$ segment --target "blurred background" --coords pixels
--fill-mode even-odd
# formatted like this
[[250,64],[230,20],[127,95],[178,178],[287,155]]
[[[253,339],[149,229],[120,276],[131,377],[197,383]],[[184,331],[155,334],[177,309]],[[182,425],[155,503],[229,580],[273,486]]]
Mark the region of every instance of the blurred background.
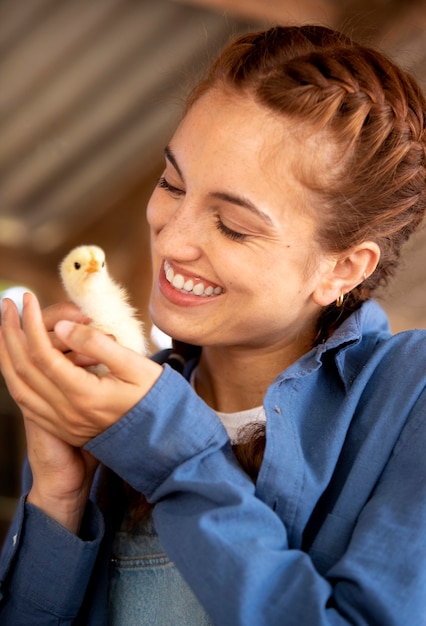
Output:
[[[232,35],[277,23],[319,23],[337,28],[365,43],[378,46],[426,85],[426,0],[190,0],[0,0],[0,292],[20,301],[23,288],[35,292],[44,306],[64,298],[58,277],[57,264],[74,245],[93,242],[105,248],[111,273],[129,289],[133,302],[147,321],[147,302],[150,286],[149,242],[145,219],[145,204],[161,171],[163,150],[179,118],[183,98],[202,68],[211,61]],[[385,296],[381,297],[395,331],[416,327],[426,328],[426,273],[424,248],[426,235],[423,230],[407,245],[404,265]],[[0,378],[0,546],[15,508],[25,444],[19,415]]]

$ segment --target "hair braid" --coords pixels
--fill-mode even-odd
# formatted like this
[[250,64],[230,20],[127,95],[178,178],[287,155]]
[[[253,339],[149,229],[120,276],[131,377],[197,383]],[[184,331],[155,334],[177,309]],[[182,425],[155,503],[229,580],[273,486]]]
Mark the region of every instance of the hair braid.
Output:
[[[245,34],[225,49],[206,77],[193,92],[188,101],[188,107],[205,92],[218,85],[250,93],[264,106],[300,123],[302,131],[321,135],[335,150],[333,163],[327,161],[327,167],[302,167],[299,173],[300,180],[310,192],[311,209],[321,215],[317,237],[324,250],[339,252],[367,239],[376,241],[381,248],[381,258],[377,269],[369,279],[351,292],[345,304],[349,313],[394,274],[399,259],[401,246],[422,221],[426,206],[425,131],[426,103],[417,83],[382,53],[354,42],[340,33],[318,26],[297,27],[276,27],[264,32]],[[326,322],[332,324],[333,318],[325,311]]]
[[[311,209],[321,216],[317,238],[324,251],[339,252],[365,240],[375,240],[381,248],[381,258],[375,272],[346,297],[344,311],[331,305],[322,312],[320,338],[327,335],[333,326],[357,307],[394,274],[402,245],[422,221],[426,208],[426,102],[417,83],[381,53],[355,43],[342,34],[324,27],[307,25],[299,27],[276,27],[263,32],[246,34],[233,41],[222,53],[187,99],[186,110],[209,90],[218,86],[249,93],[263,105],[299,124],[303,131],[321,135],[335,149],[332,162],[317,169],[310,167],[300,171],[301,181],[311,193]],[[265,442],[264,425],[253,427],[241,443],[232,446],[236,457],[249,476],[255,481],[262,459]],[[152,507],[143,496],[127,486],[126,494],[136,522],[149,513]],[[196,348],[175,342],[170,364],[173,368],[181,365],[180,355],[186,360]]]

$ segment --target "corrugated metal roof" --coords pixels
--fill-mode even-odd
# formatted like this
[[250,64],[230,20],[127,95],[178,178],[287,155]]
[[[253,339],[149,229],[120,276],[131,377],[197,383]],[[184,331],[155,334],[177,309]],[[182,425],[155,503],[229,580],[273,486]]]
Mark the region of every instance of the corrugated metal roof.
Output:
[[0,7],[0,244],[32,246],[36,249],[48,250],[56,246],[76,228],[82,229],[102,211],[103,199],[108,197],[130,177],[152,171],[179,115],[179,102],[193,73],[241,26],[237,22],[206,9],[198,9],[163,0],[33,0],[29,1],[3,0]]

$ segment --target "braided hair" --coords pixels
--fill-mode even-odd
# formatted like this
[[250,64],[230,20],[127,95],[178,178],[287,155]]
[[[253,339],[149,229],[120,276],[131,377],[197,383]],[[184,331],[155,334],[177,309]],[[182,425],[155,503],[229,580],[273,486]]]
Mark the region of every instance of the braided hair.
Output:
[[[254,97],[258,103],[296,123],[303,133],[322,139],[321,145],[331,145],[333,157],[326,164],[307,158],[305,164],[301,163],[297,174],[308,193],[311,211],[317,216],[318,229],[315,237],[324,252],[338,253],[366,240],[375,241],[382,252],[375,273],[345,296],[344,317],[350,314],[380,286],[384,286],[394,274],[398,264],[402,245],[422,222],[426,205],[426,101],[416,81],[379,51],[358,44],[342,34],[322,26],[307,25],[286,27],[278,26],[262,32],[244,34],[228,45],[187,99],[187,109],[206,92],[216,87],[233,90]],[[325,336],[342,318],[342,311],[331,305],[324,309],[320,323]]]
[[[298,125],[303,136],[319,137],[321,146],[331,145],[326,164],[307,157],[298,169],[297,175],[308,192],[309,208],[317,217],[317,241],[324,252],[340,253],[366,240],[377,242],[381,252],[380,261],[372,275],[346,295],[342,309],[331,304],[322,311],[316,341],[326,338],[335,327],[393,276],[397,267],[402,245],[421,224],[426,206],[426,101],[416,81],[379,51],[358,44],[342,34],[322,26],[278,26],[262,32],[244,34],[228,45],[188,97],[185,112],[207,92],[215,88],[225,89],[255,98],[257,102]],[[249,476],[255,481],[262,460],[265,443],[264,425],[253,425],[241,442],[233,446],[236,457]],[[200,349],[174,341],[172,366],[181,368],[181,361],[193,357]],[[134,506],[137,519],[151,508],[139,493]]]

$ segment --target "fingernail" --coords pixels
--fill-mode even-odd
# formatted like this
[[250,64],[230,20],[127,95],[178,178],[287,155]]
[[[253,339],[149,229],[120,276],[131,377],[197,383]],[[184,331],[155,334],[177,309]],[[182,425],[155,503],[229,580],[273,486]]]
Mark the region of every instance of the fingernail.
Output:
[[3,298],[1,301],[1,313],[3,314],[7,312],[9,306],[9,302],[8,298]]
[[75,323],[68,320],[61,320],[56,323],[54,330],[57,335],[62,337],[66,337],[71,333],[75,326]]
[[2,299],[0,305],[1,303],[0,312],[0,324],[2,323],[3,319],[7,313],[8,305],[6,301],[6,299]]

